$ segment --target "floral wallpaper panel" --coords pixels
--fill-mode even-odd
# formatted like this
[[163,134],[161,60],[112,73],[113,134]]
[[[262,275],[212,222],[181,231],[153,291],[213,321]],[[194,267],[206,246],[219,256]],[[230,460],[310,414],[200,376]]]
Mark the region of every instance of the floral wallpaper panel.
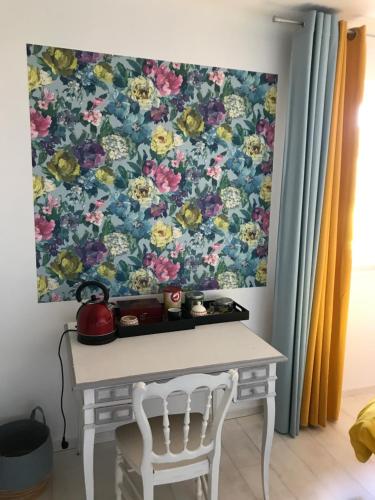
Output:
[[262,286],[267,283],[267,262],[276,102],[277,75],[136,58],[29,44],[27,48],[35,221],[37,282],[39,302],[73,300],[77,284],[83,280],[98,279],[109,287],[112,296],[155,293],[168,284],[179,284],[185,289],[215,289]]

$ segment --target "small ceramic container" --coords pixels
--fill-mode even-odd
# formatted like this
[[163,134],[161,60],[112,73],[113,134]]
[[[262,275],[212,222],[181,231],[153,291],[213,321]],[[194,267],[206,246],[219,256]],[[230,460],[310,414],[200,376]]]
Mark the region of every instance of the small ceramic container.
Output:
[[207,315],[207,311],[200,301],[198,301],[197,304],[193,305],[191,311],[191,316],[196,317],[204,316]]
[[168,319],[173,321],[181,319],[182,313],[181,308],[177,308],[173,307],[168,309]]
[[135,326],[139,324],[138,318],[135,316],[129,315],[125,315],[127,316],[122,316],[120,320],[120,324],[123,326]]

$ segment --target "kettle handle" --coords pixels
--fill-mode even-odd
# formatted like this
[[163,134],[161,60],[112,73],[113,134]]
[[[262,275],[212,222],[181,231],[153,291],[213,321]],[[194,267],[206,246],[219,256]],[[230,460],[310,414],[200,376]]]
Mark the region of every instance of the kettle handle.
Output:
[[104,298],[103,302],[108,302],[109,298],[109,291],[107,287],[98,281],[93,280],[91,281],[86,281],[82,283],[81,284],[77,289],[76,292],[76,298],[78,302],[82,302],[81,292],[82,294],[83,289],[89,286],[94,286],[99,288],[102,290],[104,294]]

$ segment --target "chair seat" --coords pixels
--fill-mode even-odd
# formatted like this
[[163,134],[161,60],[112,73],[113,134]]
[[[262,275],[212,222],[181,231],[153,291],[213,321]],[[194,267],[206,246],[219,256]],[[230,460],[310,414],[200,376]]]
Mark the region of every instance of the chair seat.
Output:
[[[143,449],[143,440],[137,423],[132,423],[117,428],[115,432],[117,446],[127,463],[138,472],[140,471]],[[170,435],[170,452],[175,453],[183,452],[183,437],[184,415],[169,415]],[[163,417],[159,416],[148,419],[152,431],[153,441],[153,452],[163,455],[166,451],[163,429]],[[194,450],[199,446],[202,423],[202,415],[198,413],[190,413],[190,426],[188,448]],[[207,455],[202,455],[194,459],[176,462],[159,464],[153,464],[154,471],[174,468],[201,462],[207,459]],[[208,423],[204,444],[208,444],[211,440],[211,424]]]

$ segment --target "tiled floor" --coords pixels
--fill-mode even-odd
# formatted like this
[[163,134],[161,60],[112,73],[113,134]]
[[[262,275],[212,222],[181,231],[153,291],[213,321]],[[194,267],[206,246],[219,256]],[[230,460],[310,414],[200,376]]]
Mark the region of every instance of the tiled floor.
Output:
[[[291,499],[312,500],[366,500],[375,499],[375,456],[366,465],[357,462],[349,442],[348,431],[361,407],[375,395],[375,389],[344,398],[342,414],[338,423],[329,425],[324,429],[308,429],[301,432],[298,438],[294,439],[276,434],[272,452],[270,486],[271,490],[271,500],[287,500]],[[224,425],[220,483],[220,500],[248,500],[261,499],[260,465],[260,452],[262,415],[254,415],[226,421]],[[81,460],[73,451],[55,453],[55,467],[53,484],[41,500],[84,500],[84,493]],[[103,443],[95,446],[95,478],[96,500],[114,500],[114,443]],[[194,500],[194,484],[187,482],[170,486],[156,487],[156,500]]]

